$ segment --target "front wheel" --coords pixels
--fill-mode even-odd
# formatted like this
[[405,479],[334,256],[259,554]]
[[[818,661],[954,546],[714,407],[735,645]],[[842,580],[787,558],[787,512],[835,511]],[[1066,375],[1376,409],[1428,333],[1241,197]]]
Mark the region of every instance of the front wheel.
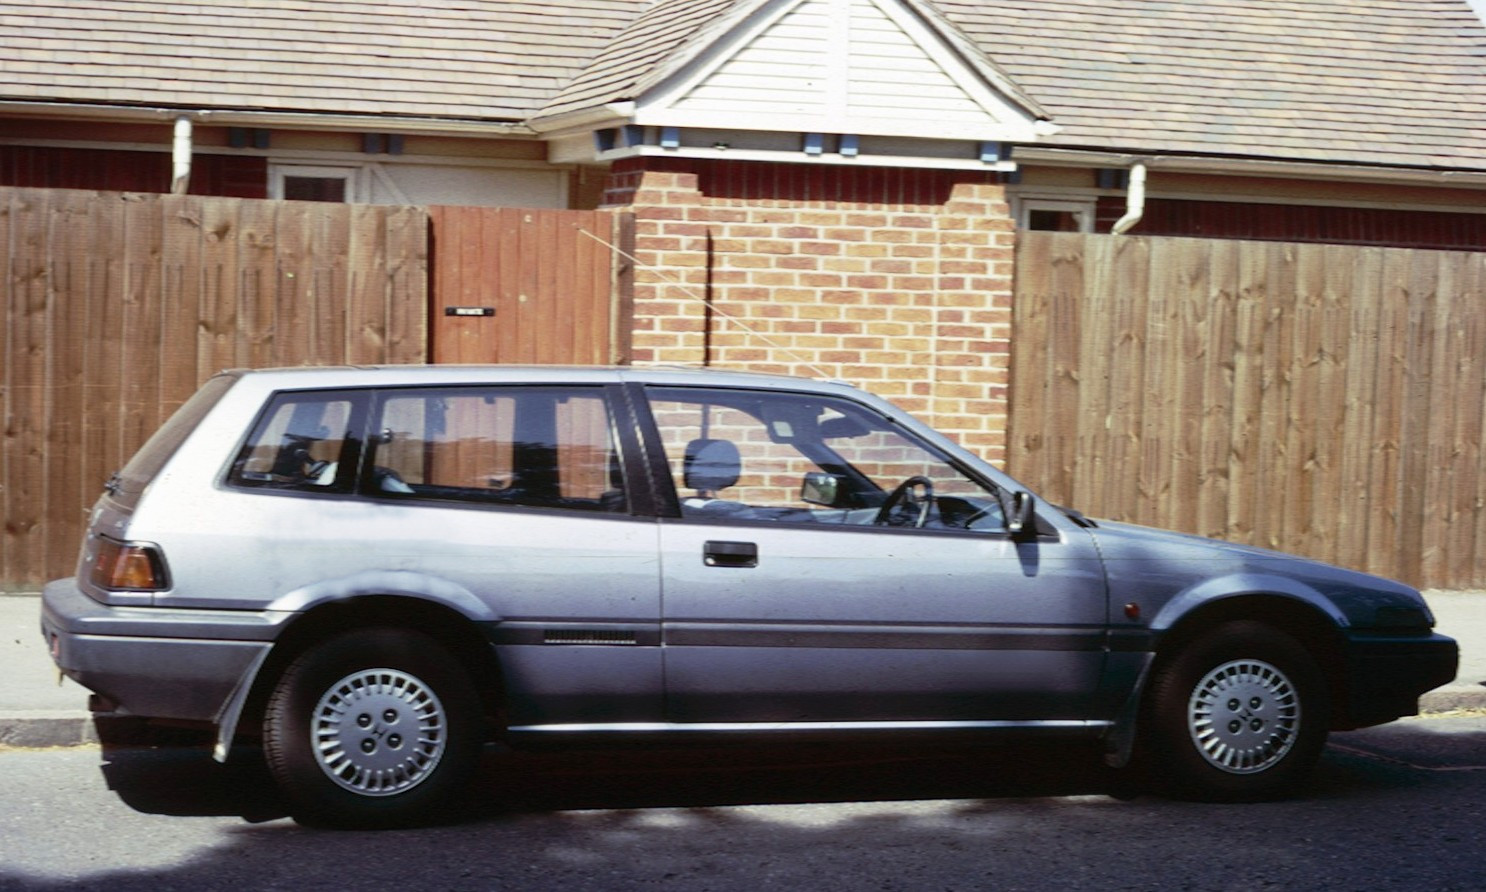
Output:
[[264,749],[269,768],[294,807],[294,817],[306,823],[362,828],[397,827],[431,820],[454,808],[478,757],[478,701],[467,673],[438,643],[424,634],[394,629],[376,628],[350,631],[314,646],[296,659],[280,679],[269,700],[265,716]]
[[1225,623],[1195,640],[1156,672],[1147,695],[1147,770],[1179,794],[1213,801],[1254,801],[1278,798],[1294,792],[1313,768],[1324,746],[1330,720],[1326,684],[1315,662],[1297,640],[1258,622]]

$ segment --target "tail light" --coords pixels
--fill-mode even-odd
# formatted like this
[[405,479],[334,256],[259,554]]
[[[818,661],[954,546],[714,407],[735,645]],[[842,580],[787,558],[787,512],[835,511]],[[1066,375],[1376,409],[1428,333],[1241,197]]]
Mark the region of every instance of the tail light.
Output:
[[162,591],[169,587],[163,558],[157,546],[144,543],[127,543],[99,537],[96,543],[96,552],[92,560],[89,578],[91,583],[100,588],[119,591]]

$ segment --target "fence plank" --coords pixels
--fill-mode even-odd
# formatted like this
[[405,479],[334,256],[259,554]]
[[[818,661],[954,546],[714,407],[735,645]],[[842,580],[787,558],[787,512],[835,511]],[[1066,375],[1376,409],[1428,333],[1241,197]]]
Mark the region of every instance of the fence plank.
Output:
[[194,393],[200,379],[197,362],[197,330],[203,287],[203,248],[202,227],[205,202],[183,196],[165,196],[160,199],[162,231],[160,333],[161,340],[160,385],[156,398],[159,409],[158,419],[162,421]]
[[1053,268],[1050,257],[1055,241],[1049,237],[1018,242],[1018,255],[1026,271],[1018,280],[1018,291],[1013,306],[1014,318],[1013,327],[1025,348],[1014,351],[1011,358],[1011,390],[1018,398],[1020,411],[1011,413],[1008,424],[1007,472],[1040,490],[1046,497],[1062,503],[1074,504],[1070,493],[1048,474],[1045,466],[1047,401],[1046,390],[1048,377],[1038,364],[1048,359],[1046,320],[1050,315]]
[[1205,328],[1205,354],[1199,438],[1199,482],[1195,530],[1203,535],[1220,536],[1226,534],[1231,494],[1232,430],[1234,413],[1235,377],[1234,355],[1238,312],[1238,251],[1236,242],[1219,242],[1213,246],[1209,256],[1207,285],[1208,323]]
[[387,244],[384,214],[372,206],[352,204],[347,236],[346,297],[345,361],[354,364],[369,364],[385,360],[390,313],[388,304],[389,290],[385,267],[387,256]]
[[1135,408],[1145,400],[1145,365],[1147,353],[1149,292],[1149,241],[1131,240],[1110,245],[1108,251],[1092,250],[1086,255],[1099,264],[1099,273],[1105,275],[1103,288],[1108,288],[1112,294],[1110,324],[1105,340],[1111,354],[1109,388],[1109,414],[1104,420],[1109,461],[1103,487],[1105,508],[1097,510],[1101,515],[1123,520],[1150,521],[1150,513],[1143,508],[1141,481],[1136,472],[1142,451],[1143,420]]
[[1486,400],[1480,397],[1486,393],[1486,319],[1476,298],[1486,287],[1486,255],[1457,255],[1454,265],[1456,274],[1449,292],[1454,296],[1452,317],[1445,323],[1459,338],[1452,379],[1456,386],[1454,400],[1455,434],[1458,452],[1452,484],[1452,501],[1446,562],[1432,578],[1467,579],[1482,572],[1480,568],[1486,558],[1486,499],[1481,492],[1486,475]]
[[1370,441],[1374,444],[1368,488],[1371,506],[1368,541],[1368,569],[1384,575],[1396,575],[1402,569],[1397,549],[1404,479],[1402,460],[1407,342],[1409,335],[1409,256],[1407,252],[1390,250],[1384,252],[1380,294],[1379,347],[1373,396],[1373,425]]
[[7,578],[32,578],[43,573],[46,530],[42,509],[46,502],[46,461],[45,438],[48,425],[47,372],[49,234],[50,195],[42,190],[20,190],[11,203],[11,235],[12,255],[7,285],[6,328],[6,412],[3,426],[4,446],[7,457],[6,476],[0,483],[6,496],[4,527]]
[[201,276],[202,291],[197,303],[197,377],[201,378],[241,364],[237,354],[238,328],[242,297],[242,272],[239,247],[241,201],[208,199],[201,202],[203,250]]
[[[11,432],[11,419],[15,410],[13,403],[15,392],[9,373],[9,357],[13,349],[11,345],[13,309],[12,301],[17,291],[18,272],[15,268],[15,251],[11,249],[14,218],[18,212],[19,194],[13,191],[0,192],[0,244],[8,248],[0,253],[0,317],[6,321],[5,329],[0,331],[0,518],[9,518],[11,514],[11,448],[20,441]],[[5,580],[13,579],[10,563],[14,548],[8,519],[0,529],[0,592],[6,591]]]
[[1340,445],[1342,499],[1338,527],[1337,560],[1345,565],[1360,568],[1368,566],[1370,528],[1374,510],[1371,470],[1374,453],[1375,377],[1384,346],[1381,332],[1384,252],[1380,249],[1365,248],[1355,253],[1348,335],[1349,348],[1345,384],[1345,415],[1347,419],[1347,433]]
[[46,432],[45,525],[43,567],[60,567],[76,559],[78,543],[50,535],[50,530],[74,528],[84,520],[87,503],[97,495],[101,478],[87,473],[82,450],[56,450],[52,443],[80,444],[90,411],[84,364],[79,361],[88,345],[84,339],[90,305],[88,294],[92,252],[97,248],[91,241],[90,218],[92,196],[82,191],[54,194],[49,251],[52,331],[48,335],[48,348],[54,363],[46,395],[48,403]]
[[427,214],[420,207],[389,208],[385,230],[387,234],[386,266],[381,275],[387,289],[388,332],[385,363],[420,363],[429,361],[428,317],[429,313],[428,269],[429,259],[429,223]]

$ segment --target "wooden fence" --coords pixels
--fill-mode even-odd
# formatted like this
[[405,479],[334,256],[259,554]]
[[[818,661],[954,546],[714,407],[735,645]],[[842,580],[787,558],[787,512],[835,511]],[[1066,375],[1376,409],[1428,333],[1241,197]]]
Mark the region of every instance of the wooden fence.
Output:
[[427,213],[422,209],[55,190],[0,188],[0,518],[0,587],[34,589],[40,581],[72,572],[88,507],[106,479],[204,379],[221,368],[311,364],[423,362],[427,354]]
[[1133,521],[1270,547],[1434,587],[1486,586],[1486,450],[1482,449],[1486,379],[1486,254],[1281,243],[1023,233],[1018,246],[1009,470],[1044,495],[1095,516]]

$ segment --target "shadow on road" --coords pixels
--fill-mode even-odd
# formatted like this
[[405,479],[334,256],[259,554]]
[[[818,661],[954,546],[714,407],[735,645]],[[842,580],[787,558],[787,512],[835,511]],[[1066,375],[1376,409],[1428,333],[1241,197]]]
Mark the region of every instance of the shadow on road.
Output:
[[[869,744],[804,743],[709,746],[633,746],[601,750],[513,751],[496,745],[486,749],[471,810],[461,818],[475,821],[508,815],[588,809],[635,809],[947,799],[997,800],[1096,795],[1126,800],[1147,791],[1133,776],[1103,768],[1094,747],[1066,743],[1012,746],[897,742]],[[186,737],[146,746],[106,745],[102,770],[110,789],[134,810],[150,814],[237,816],[254,823],[283,817],[287,814],[258,751],[240,747],[226,766],[212,761],[207,740]],[[1383,727],[1334,735],[1316,777],[1302,796],[1329,798],[1417,783],[1419,772],[1486,766],[1486,723],[1438,720],[1399,722]]]
[[[112,892],[157,892],[165,888],[553,889],[757,891],[763,889],[849,890],[1115,888],[1138,889],[1378,888],[1478,889],[1480,853],[1486,842],[1478,804],[1486,798],[1486,772],[1468,769],[1486,752],[1486,718],[1412,722],[1338,736],[1302,799],[1248,806],[1213,806],[1140,796],[1127,800],[1086,748],[1030,747],[777,745],[525,753],[490,748],[477,781],[482,807],[455,824],[378,834],[326,832],[285,821],[261,763],[246,751],[227,767],[214,764],[204,743],[106,748],[101,768],[113,792],[139,813],[95,832],[131,834],[148,852],[127,866],[61,847],[9,853],[0,870],[0,890],[108,889]],[[192,819],[159,822],[154,815],[228,816],[252,822]],[[36,829],[37,840],[76,831],[61,827]]]
[[[1103,768],[1093,747],[1063,745],[1033,749],[954,745],[792,743],[764,745],[659,747],[523,752],[492,745],[482,759],[474,805],[463,814],[466,821],[514,814],[585,809],[667,808],[932,799],[1025,798],[1078,795],[1126,795],[1122,776]],[[208,744],[177,742],[173,746],[105,746],[102,770],[110,789],[137,812],[171,815],[236,815],[254,823],[287,815],[259,751],[240,747],[226,766],[213,761]]]

